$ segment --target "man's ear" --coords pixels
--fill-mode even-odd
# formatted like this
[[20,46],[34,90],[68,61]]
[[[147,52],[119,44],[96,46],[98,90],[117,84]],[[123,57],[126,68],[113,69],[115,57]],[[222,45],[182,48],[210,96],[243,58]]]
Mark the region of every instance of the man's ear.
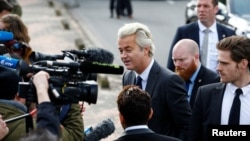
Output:
[[121,122],[125,121],[124,120],[124,118],[122,114],[120,113],[119,112],[119,117]]
[[245,68],[243,69],[248,68],[248,63],[249,63],[247,59],[242,59],[240,63],[239,62],[240,67]]
[[150,120],[152,118],[153,114],[153,109],[151,108],[148,120]]
[[196,60],[200,58],[200,55],[199,57],[200,54],[195,54],[194,56]]
[[148,46],[147,46],[143,48],[144,54],[144,55],[148,56],[150,51],[150,47]]
[[122,114],[120,112],[119,114],[120,122],[123,128],[125,129],[126,127],[126,122]]

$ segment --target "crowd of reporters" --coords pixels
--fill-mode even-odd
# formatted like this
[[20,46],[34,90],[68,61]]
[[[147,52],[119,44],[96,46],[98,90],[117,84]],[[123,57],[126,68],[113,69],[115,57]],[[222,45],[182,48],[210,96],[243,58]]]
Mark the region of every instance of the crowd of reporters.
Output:
[[[166,140],[170,141],[189,140],[207,140],[208,132],[204,133],[206,129],[207,123],[211,120],[206,121],[206,112],[202,111],[202,106],[210,106],[210,99],[202,99],[204,95],[210,98],[211,93],[207,94],[200,91],[207,88],[214,89],[216,85],[224,84],[237,85],[234,81],[224,77],[220,78],[218,74],[207,70],[200,61],[199,47],[195,41],[183,39],[173,45],[169,61],[173,61],[173,65],[176,73],[162,67],[153,58],[155,47],[149,28],[145,25],[140,23],[131,23],[123,25],[118,31],[118,43],[121,59],[128,70],[124,73],[122,83],[124,87],[119,94],[117,101],[119,116],[124,132],[117,140]],[[56,104],[52,101],[50,91],[51,87],[50,82],[51,75],[47,72],[42,70],[35,73],[28,73],[24,76],[20,76],[13,70],[0,65],[0,83],[1,87],[0,104],[1,111],[0,124],[1,139],[5,141],[20,139],[21,141],[36,140],[54,140],[52,141],[84,140],[84,129],[80,106],[77,102]],[[30,39],[27,28],[19,16],[12,14],[6,14],[0,18],[0,29],[13,32],[14,40],[3,42],[6,49],[5,55],[25,61],[29,65],[41,60],[54,60],[54,58],[39,52],[33,51],[29,44]],[[227,65],[223,59],[228,52],[232,53],[232,57],[239,55],[232,51],[237,46],[240,58],[229,58],[229,63],[238,63],[239,67],[235,67],[239,75],[234,77],[235,81],[244,80],[244,84],[239,87],[249,86],[245,82],[249,78],[249,57],[247,57],[249,40],[243,37],[232,36],[224,39],[218,42],[217,47],[219,51],[219,66],[218,70],[221,74],[225,71],[225,77],[227,72],[223,68]],[[20,97],[18,89],[19,83],[25,81],[34,84],[36,95],[36,102],[29,101],[24,97]],[[210,76],[200,77],[198,73],[202,69],[208,75],[212,75],[211,81],[202,83],[196,88],[193,83],[190,91],[184,87],[186,80],[191,79],[194,75],[200,79],[194,82],[198,83]],[[178,61],[183,61],[183,58],[190,61],[187,66],[183,65],[187,69],[192,69],[185,72],[178,72]],[[65,116],[60,117],[64,111],[63,106],[69,106]],[[23,118],[15,119],[15,117],[28,114]],[[240,122],[249,123],[250,120],[244,119]],[[13,22],[18,23],[20,29],[13,25]],[[140,80],[141,86],[133,86]],[[196,94],[191,94],[191,90],[194,90]],[[207,3],[213,1],[203,0]],[[208,85],[211,83],[216,83],[213,85]],[[34,109],[37,113],[33,113]],[[245,116],[250,117],[246,113]],[[245,52],[239,49],[242,48]],[[141,77],[141,80],[136,78]],[[199,87],[205,85],[204,87]]]
[[[44,72],[35,74],[30,73],[22,76],[18,75],[17,70],[12,68],[8,68],[1,65],[0,71],[1,95],[0,102],[1,126],[5,134],[1,134],[1,136],[6,136],[0,138],[5,141],[24,140],[60,140],[64,141],[73,140],[83,140],[83,133],[84,129],[82,116],[80,107],[78,103],[71,103],[67,105],[68,109],[63,117],[60,117],[60,113],[62,105],[58,105],[51,101],[48,94],[49,90],[49,74]],[[13,39],[1,40],[1,55],[15,59],[21,60],[28,65],[39,60],[47,59],[49,60],[53,59],[49,55],[34,51],[29,44],[30,38],[27,27],[21,18],[22,12],[20,5],[18,10],[12,5],[5,0],[1,0],[0,13],[1,11],[0,25],[1,35],[7,35],[3,33],[10,32],[13,34]],[[36,102],[29,101],[24,97],[20,97],[18,89],[19,85],[19,82],[32,82],[36,89],[37,97]],[[14,118],[21,116],[22,115],[27,115],[22,118],[16,119]],[[16,120],[10,120],[6,123],[4,122],[9,119],[14,119]],[[34,111],[38,111],[36,113],[28,114]],[[15,4],[18,4],[17,0]]]

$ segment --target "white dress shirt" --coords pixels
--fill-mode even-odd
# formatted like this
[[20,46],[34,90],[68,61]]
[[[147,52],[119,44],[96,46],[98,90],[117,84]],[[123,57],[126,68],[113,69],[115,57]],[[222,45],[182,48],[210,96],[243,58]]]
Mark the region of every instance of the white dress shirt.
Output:
[[[227,125],[228,123],[229,116],[231,108],[235,94],[235,91],[238,87],[230,83],[228,83],[225,90],[223,99],[222,104],[221,121],[221,125]],[[246,86],[241,88],[243,92],[243,95],[240,95],[241,106],[240,117],[240,125],[250,125],[250,84]]]
[[153,57],[150,63],[146,69],[140,74],[137,74],[136,72],[136,77],[139,75],[142,79],[142,90],[145,90],[148,78],[149,74],[150,71],[153,65],[154,61]]
[[[210,27],[209,28],[210,30],[208,39],[207,60],[207,64],[206,62],[207,66],[206,67],[211,70],[217,72],[216,69],[218,63],[217,58],[218,60],[218,53],[216,47],[217,42],[219,41],[218,36],[217,28],[216,23],[215,21],[214,24]],[[199,29],[199,40],[200,50],[202,50],[202,45],[203,41],[204,33],[203,31],[208,28],[203,25],[202,25],[200,21],[198,21]]]

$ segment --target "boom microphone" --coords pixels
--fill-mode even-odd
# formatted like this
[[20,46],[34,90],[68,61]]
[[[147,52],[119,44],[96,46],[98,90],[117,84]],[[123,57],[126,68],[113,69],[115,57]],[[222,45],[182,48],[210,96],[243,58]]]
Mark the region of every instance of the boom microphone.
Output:
[[0,42],[3,42],[13,40],[14,36],[12,32],[2,31],[0,31]]
[[113,74],[123,74],[124,69],[123,66],[112,64],[108,64],[104,63],[96,62],[85,61],[80,63],[74,62],[67,62],[49,61],[39,61],[34,63],[38,65],[55,66],[62,66],[76,69],[77,68],[81,69],[79,70],[85,73],[96,73]]
[[60,62],[56,61],[52,61],[40,60],[42,61],[38,61],[32,64],[35,65],[39,65],[54,66],[62,66],[72,68],[79,68],[80,64],[76,62],[68,62],[62,61]]
[[80,70],[83,72],[88,73],[96,73],[113,74],[123,74],[124,69],[123,66],[113,64],[109,64],[96,62],[84,61],[85,62],[81,62],[80,66]]
[[86,134],[84,138],[84,141],[98,141],[104,138],[105,138],[114,132],[115,128],[114,124],[110,119],[106,119],[108,120],[105,120],[100,123],[95,127],[94,127],[92,131],[89,132],[91,133]]
[[83,57],[86,58],[86,61],[96,62],[105,63],[113,63],[114,57],[112,53],[107,50],[106,50],[102,48],[88,48],[90,49],[74,50],[65,50],[62,52],[66,53],[64,52],[69,52],[75,54],[79,57]]

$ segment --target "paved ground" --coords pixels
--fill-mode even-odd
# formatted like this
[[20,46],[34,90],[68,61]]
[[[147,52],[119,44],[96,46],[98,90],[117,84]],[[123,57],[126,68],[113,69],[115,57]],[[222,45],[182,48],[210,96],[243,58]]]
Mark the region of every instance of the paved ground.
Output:
[[[19,0],[19,1],[23,8],[23,13],[22,18],[24,22],[28,27],[29,33],[31,37],[30,45],[34,50],[50,54],[61,54],[61,50],[70,49],[78,49],[75,45],[75,40],[79,38],[83,40],[86,47],[91,47],[95,46],[88,36],[88,31],[80,28],[77,22],[73,20],[69,14],[60,1],[53,0],[55,6],[50,6],[49,2],[50,0]],[[116,99],[117,95],[121,89],[121,75],[99,75],[103,77],[107,77],[110,83],[110,89],[103,89],[99,87],[98,97],[97,104],[93,104],[89,105],[85,103],[86,108],[86,112],[84,114],[84,121],[85,127],[94,126],[106,119],[110,118],[115,124],[116,129],[114,133],[107,138],[102,141],[109,141],[117,137],[122,133],[122,129],[119,122],[117,110],[116,106]],[[62,22],[64,20],[68,21],[70,29],[68,30],[64,29]],[[61,16],[57,16],[56,11],[61,11]]]

